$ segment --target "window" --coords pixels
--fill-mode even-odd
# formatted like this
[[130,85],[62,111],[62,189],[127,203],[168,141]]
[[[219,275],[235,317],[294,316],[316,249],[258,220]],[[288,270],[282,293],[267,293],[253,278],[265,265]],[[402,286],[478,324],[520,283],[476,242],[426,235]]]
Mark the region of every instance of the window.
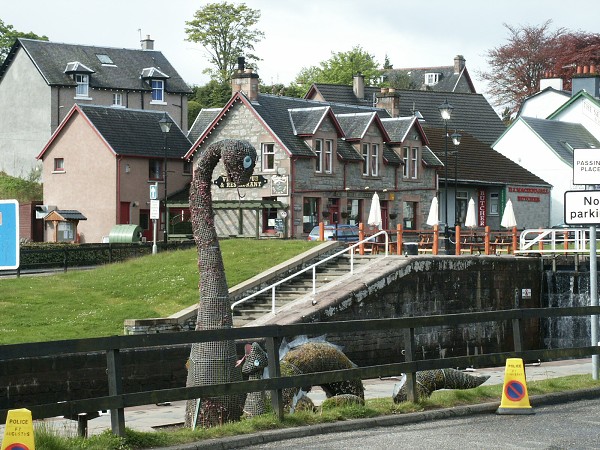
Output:
[[318,225],[319,219],[318,214],[320,203],[318,198],[305,197],[303,200],[303,233],[310,233],[314,226]]
[[411,151],[411,156],[410,160],[411,170],[410,175],[413,179],[417,179],[418,177],[418,148],[412,148]]
[[417,211],[417,203],[413,202],[403,202],[403,228],[406,230],[415,230],[416,228],[415,211]]
[[425,84],[431,86],[435,85],[439,82],[439,78],[440,74],[438,73],[426,73],[425,76]]
[[89,75],[85,74],[75,74],[75,80],[77,85],[76,88],[76,97],[88,97],[89,89]]
[[57,242],[66,242],[73,241],[75,237],[75,231],[74,233],[75,228],[73,222],[58,222],[57,229],[58,233],[57,234]]
[[164,81],[162,80],[153,80],[151,81],[152,91],[152,101],[155,102],[163,102],[164,100]]
[[323,140],[321,139],[316,139],[315,142],[315,153],[317,157],[316,160],[316,166],[315,170],[317,173],[321,173],[323,169]]
[[123,106],[122,97],[122,93],[113,93],[113,106]]
[[53,171],[56,172],[64,172],[65,170],[64,162],[64,158],[55,158],[54,161],[54,167]]
[[499,193],[495,192],[497,193],[490,193],[490,197],[489,214],[492,215],[499,215]]
[[402,151],[402,157],[404,165],[403,170],[403,177],[405,178],[409,178],[410,168],[409,147],[404,147]]
[[368,176],[369,174],[369,166],[370,160],[369,155],[370,153],[369,148],[369,144],[363,144],[362,146],[363,166],[363,175]]
[[378,163],[379,159],[379,145],[377,144],[371,144],[371,162],[370,166],[371,170],[371,175],[373,176],[377,176],[379,175],[378,171],[379,165]]
[[275,170],[275,152],[273,143],[261,143],[262,165],[262,171],[271,171]]
[[325,173],[329,173],[330,174],[332,173],[333,155],[333,141],[331,140],[326,140],[325,143],[324,165],[324,169]]
[[162,168],[162,160],[155,159],[151,159],[150,161],[149,159],[149,174],[148,176],[149,180],[162,180],[163,169]]
[[96,56],[100,62],[104,65],[112,65],[114,64],[110,57],[108,55],[104,54],[96,54]]
[[193,165],[191,161],[183,161],[183,174],[186,175],[191,175],[192,173],[192,167]]

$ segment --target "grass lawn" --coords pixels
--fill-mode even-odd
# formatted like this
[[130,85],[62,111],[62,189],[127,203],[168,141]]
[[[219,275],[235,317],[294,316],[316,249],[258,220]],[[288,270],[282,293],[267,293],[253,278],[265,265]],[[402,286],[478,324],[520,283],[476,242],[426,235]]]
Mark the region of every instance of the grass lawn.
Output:
[[[117,335],[123,334],[123,323],[125,319],[138,319],[168,316],[198,302],[198,266],[196,248],[151,255],[86,271],[75,271],[47,276],[24,277],[16,279],[0,279],[0,344],[8,344]],[[319,244],[315,242],[296,240],[265,240],[229,239],[220,242],[229,287],[233,286]]]

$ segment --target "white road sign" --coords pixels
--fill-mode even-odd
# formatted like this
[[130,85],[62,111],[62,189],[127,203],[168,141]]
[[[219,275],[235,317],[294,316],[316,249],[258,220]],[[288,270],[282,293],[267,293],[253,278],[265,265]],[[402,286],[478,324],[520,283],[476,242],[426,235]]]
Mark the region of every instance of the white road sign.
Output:
[[600,225],[600,191],[581,190],[579,191],[566,191],[564,195],[564,223],[571,225]]
[[585,148],[581,149],[573,149],[573,185],[600,185],[600,148]]
[[150,203],[150,219],[153,220],[158,220],[160,215],[160,200],[151,200]]

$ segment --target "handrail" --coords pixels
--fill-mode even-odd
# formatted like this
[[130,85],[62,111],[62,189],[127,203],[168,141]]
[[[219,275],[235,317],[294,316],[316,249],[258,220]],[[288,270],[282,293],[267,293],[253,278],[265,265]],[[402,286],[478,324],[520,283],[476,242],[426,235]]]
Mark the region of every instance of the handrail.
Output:
[[252,294],[245,297],[233,303],[231,307],[232,312],[236,306],[270,290],[271,290],[272,314],[276,313],[275,291],[278,286],[312,269],[312,295],[316,295],[316,267],[347,252],[350,252],[350,274],[354,273],[354,248],[358,247],[363,244],[374,240],[374,238],[380,235],[385,235],[385,256],[388,256],[389,237],[387,232],[382,230],[366,238],[351,245],[346,248],[303,269]]
[[526,229],[521,232],[519,240],[519,248],[516,253],[522,254],[567,253],[571,253],[589,254],[590,250],[589,228],[562,228],[560,229]]

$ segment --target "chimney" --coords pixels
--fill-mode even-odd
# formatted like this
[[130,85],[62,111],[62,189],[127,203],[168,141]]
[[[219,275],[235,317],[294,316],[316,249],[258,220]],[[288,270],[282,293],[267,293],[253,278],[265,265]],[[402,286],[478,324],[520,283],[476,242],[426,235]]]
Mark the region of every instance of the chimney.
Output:
[[361,73],[357,73],[357,74],[353,76],[353,91],[358,100],[364,100],[364,77]]
[[151,39],[149,34],[148,36],[147,34],[146,39],[140,41],[142,50],[154,50],[154,40]]
[[463,55],[456,55],[454,59],[454,73],[457,74],[461,72],[465,67],[465,63],[466,61]]
[[572,97],[584,89],[589,94],[597,99],[600,99],[600,74],[597,73],[595,66],[577,66],[577,74],[573,75],[572,80]]
[[376,96],[377,101],[375,106],[385,109],[389,113],[392,118],[400,117],[400,94],[392,88],[381,88],[380,93],[377,93]]
[[259,89],[259,74],[253,73],[253,69],[245,67],[245,57],[238,57],[238,66],[236,72],[231,76],[232,93],[241,92],[251,101],[255,101],[258,99]]
[[544,72],[544,78],[540,78],[540,86],[539,90],[542,91],[547,88],[550,87],[557,90],[562,91],[563,89],[563,82],[562,78],[554,76],[554,74],[550,72]]

